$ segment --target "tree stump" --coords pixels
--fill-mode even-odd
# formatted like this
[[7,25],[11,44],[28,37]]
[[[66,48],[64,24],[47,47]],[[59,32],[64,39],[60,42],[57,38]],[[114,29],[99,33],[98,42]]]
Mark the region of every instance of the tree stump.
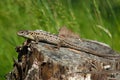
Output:
[[[16,48],[16,50],[18,53],[18,59],[16,60],[14,60],[14,67],[12,71],[7,75],[7,80],[119,80],[120,76],[119,72],[120,70],[119,64],[120,62],[118,59],[111,58],[111,59],[100,57],[87,53],[80,51],[75,50],[70,48],[64,47],[57,48],[56,45],[50,44],[43,42],[39,42],[37,43],[33,41],[29,40],[26,40],[23,45]],[[92,42],[88,40],[83,40],[82,42],[78,41],[74,44],[83,45],[94,50],[103,52],[107,54],[115,54],[117,53],[107,46],[103,46],[103,44],[95,43],[97,42]]]

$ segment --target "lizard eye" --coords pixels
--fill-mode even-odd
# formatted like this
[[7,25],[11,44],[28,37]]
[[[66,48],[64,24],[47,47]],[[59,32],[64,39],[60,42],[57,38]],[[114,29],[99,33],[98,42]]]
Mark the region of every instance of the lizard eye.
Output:
[[25,32],[21,31],[22,34]]
[[33,35],[33,33],[30,34]]

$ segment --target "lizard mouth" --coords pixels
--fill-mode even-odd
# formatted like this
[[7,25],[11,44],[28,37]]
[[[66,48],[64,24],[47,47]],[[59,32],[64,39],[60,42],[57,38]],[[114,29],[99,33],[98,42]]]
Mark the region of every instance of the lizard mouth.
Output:
[[28,33],[28,31],[19,31],[18,30],[17,35],[22,36],[29,34]]
[[19,31],[18,30],[17,35],[21,36],[25,38],[28,38],[34,40],[34,38],[32,34],[28,31],[26,30],[22,30],[24,31]]

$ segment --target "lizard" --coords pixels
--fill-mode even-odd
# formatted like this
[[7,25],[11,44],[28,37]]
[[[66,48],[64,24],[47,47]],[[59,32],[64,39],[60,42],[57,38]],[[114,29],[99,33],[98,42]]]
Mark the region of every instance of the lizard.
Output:
[[22,37],[30,39],[36,41],[36,42],[43,41],[53,44],[60,46],[64,46],[70,48],[80,51],[81,51],[92,54],[93,55],[95,55],[101,57],[112,57],[119,58],[120,56],[116,55],[102,54],[101,54],[98,52],[97,52],[94,50],[84,47],[79,46],[75,44],[69,40],[65,40],[65,38],[62,38],[54,34],[52,34],[42,30],[34,30],[36,31],[28,30],[20,30],[22,31],[18,31],[17,34],[18,36],[22,36]]

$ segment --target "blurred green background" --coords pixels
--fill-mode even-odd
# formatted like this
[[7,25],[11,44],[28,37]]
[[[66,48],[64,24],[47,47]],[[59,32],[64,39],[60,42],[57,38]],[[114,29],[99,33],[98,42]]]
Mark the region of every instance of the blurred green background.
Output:
[[9,72],[12,68],[13,62],[12,58],[14,57],[17,58],[17,54],[15,50],[15,47],[22,44],[24,40],[23,38],[16,36],[16,32],[20,30],[33,30],[40,29],[48,31],[52,33],[57,33],[59,28],[63,26],[67,26],[70,29],[79,34],[80,34],[81,38],[83,38],[95,40],[108,44],[115,50],[119,52],[120,52],[120,25],[120,0],[0,0],[0,80],[4,80],[4,75]]

